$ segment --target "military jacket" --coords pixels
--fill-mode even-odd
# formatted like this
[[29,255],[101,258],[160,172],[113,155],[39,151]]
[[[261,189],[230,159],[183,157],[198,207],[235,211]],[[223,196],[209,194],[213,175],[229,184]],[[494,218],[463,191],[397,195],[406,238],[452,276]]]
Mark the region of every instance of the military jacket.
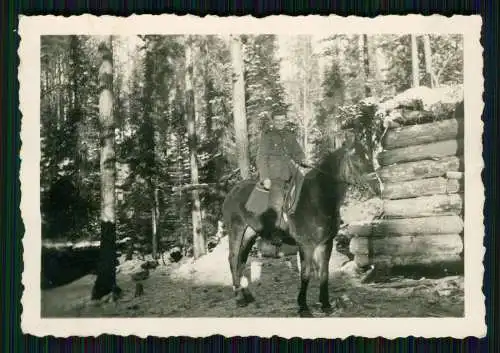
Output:
[[263,132],[261,136],[256,162],[259,174],[261,180],[268,178],[270,179],[289,180],[292,175],[292,160],[298,163],[304,161],[305,155],[294,134],[290,131],[271,128]]

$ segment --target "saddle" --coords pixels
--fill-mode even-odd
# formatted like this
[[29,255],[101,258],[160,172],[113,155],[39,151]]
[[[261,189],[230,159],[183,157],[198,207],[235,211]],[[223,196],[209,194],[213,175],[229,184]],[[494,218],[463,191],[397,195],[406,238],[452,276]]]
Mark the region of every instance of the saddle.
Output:
[[267,211],[270,207],[270,193],[273,188],[282,188],[277,192],[280,195],[282,207],[278,215],[279,219],[283,220],[283,213],[290,215],[294,213],[296,208],[307,169],[299,166],[294,163],[294,172],[292,178],[283,184],[283,186],[276,184],[282,184],[271,181],[271,188],[268,190],[263,187],[260,182],[257,182],[252,192],[249,197],[245,206],[247,210],[257,215],[260,215]]
[[286,213],[290,215],[294,214],[296,209],[305,177],[305,176],[310,169],[295,165],[296,169],[293,177],[292,178],[286,193],[285,192],[284,198],[283,209]]

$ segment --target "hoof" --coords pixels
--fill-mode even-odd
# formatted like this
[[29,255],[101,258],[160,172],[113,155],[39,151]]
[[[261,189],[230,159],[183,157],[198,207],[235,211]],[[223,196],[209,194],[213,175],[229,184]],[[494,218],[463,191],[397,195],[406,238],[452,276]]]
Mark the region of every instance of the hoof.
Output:
[[240,297],[236,298],[236,303],[237,307],[245,307],[249,304],[245,298],[243,297]]
[[254,296],[248,290],[244,290],[243,292],[243,296],[247,304],[254,302],[255,300]]
[[302,318],[312,318],[313,316],[309,308],[301,308],[303,309],[299,309],[299,316]]

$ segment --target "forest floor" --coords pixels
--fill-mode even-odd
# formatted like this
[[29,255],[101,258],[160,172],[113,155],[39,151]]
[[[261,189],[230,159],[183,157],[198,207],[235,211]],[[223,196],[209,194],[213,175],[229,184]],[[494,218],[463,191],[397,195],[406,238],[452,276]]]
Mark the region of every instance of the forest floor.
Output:
[[[248,286],[257,300],[246,307],[240,308],[235,305],[229,268],[227,261],[227,241],[224,237],[222,243],[211,252],[195,262],[191,259],[184,259],[177,263],[160,264],[156,269],[150,271],[149,277],[143,281],[144,295],[135,298],[136,283],[129,274],[139,269],[141,261],[134,259],[120,264],[117,279],[118,284],[123,290],[123,296],[115,302],[111,301],[91,302],[89,296],[96,276],[89,275],[67,285],[42,291],[42,317],[297,317],[296,297],[298,292],[299,280],[295,256],[277,259],[265,258],[250,258],[245,275],[250,276],[250,263],[261,262],[262,266],[261,276]],[[464,282],[462,276],[448,276],[436,279],[423,278],[415,279],[396,277],[372,283],[363,283],[353,276],[339,270],[347,258],[336,252],[331,261],[330,297],[332,301],[340,304],[331,316],[336,317],[461,317],[464,313]],[[319,280],[312,280],[308,294],[308,301],[315,317],[324,316],[316,303],[319,292]]]

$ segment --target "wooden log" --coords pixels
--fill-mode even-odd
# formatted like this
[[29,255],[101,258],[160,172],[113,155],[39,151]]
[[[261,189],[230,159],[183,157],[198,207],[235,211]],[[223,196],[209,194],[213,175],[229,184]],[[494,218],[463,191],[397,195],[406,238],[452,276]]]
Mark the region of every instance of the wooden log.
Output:
[[178,186],[176,186],[172,187],[172,192],[177,193],[175,192],[186,191],[184,192],[202,189],[207,189],[214,188],[218,185],[215,183],[199,183],[195,184],[189,184]]
[[399,119],[395,120],[399,123],[403,125],[410,125],[417,124],[423,122],[427,122],[435,118],[431,112],[420,110],[400,108],[399,110],[401,114],[400,115]]
[[443,216],[439,216],[401,219],[384,219],[360,224],[346,226],[345,234],[354,236],[365,237],[379,237],[402,236],[413,236],[429,234],[460,234],[463,230],[463,221],[461,217],[457,215],[447,215]]
[[382,144],[383,148],[387,150],[410,146],[430,143],[453,139],[461,139],[464,135],[464,123],[463,119],[448,119],[440,121],[417,125],[400,127],[392,130],[388,130],[383,139]]
[[456,179],[447,179],[443,177],[438,177],[432,178],[414,180],[397,183],[390,183],[384,184],[384,187],[382,191],[382,198],[387,199],[403,199],[424,196],[442,194],[450,194],[459,192],[463,190],[463,183]]
[[381,166],[388,166],[396,163],[416,161],[439,158],[450,156],[461,155],[463,154],[463,140],[447,140],[438,142],[406,147],[383,151],[377,157]]
[[452,171],[448,172],[447,171],[446,176],[449,180],[450,179],[462,180],[464,176],[464,173],[462,172],[450,172]]
[[463,249],[463,242],[460,234],[438,234],[436,235],[426,235],[412,236],[390,237],[381,238],[363,237],[355,237],[351,240],[349,249],[352,254],[357,255],[361,254],[375,256],[379,255],[398,256],[420,255],[424,254],[431,255],[438,255],[444,253],[449,253],[460,254]]
[[373,227],[372,222],[355,222],[357,223],[352,223],[345,226],[342,230],[342,234],[347,237],[350,238],[358,236],[366,236],[370,234],[371,234],[372,230]]
[[[85,241],[80,241],[75,243],[69,242],[62,242],[42,241],[42,248],[59,250],[63,251],[78,250],[95,249],[100,247],[100,240],[94,241],[89,241],[83,240]],[[124,238],[116,241],[117,248],[119,249],[128,244],[131,239],[129,236]]]
[[442,195],[424,196],[410,199],[388,200],[384,200],[384,217],[389,218],[410,218],[431,216],[440,215],[451,215],[455,214],[460,215],[463,209],[463,194],[453,194],[449,195]]
[[392,255],[376,256],[372,257],[368,255],[354,255],[354,261],[360,268],[371,264],[375,265],[394,266],[408,266],[423,265],[427,266],[432,265],[440,265],[444,263],[458,263],[463,261],[459,254],[451,253],[444,253],[440,254],[423,254],[404,256],[390,256]]
[[463,170],[463,157],[452,156],[450,157],[446,157],[435,160],[424,160],[420,161],[403,163],[384,167],[379,169],[377,173],[384,183],[388,182],[392,183],[418,179],[422,179],[443,176],[449,171],[459,171]]

